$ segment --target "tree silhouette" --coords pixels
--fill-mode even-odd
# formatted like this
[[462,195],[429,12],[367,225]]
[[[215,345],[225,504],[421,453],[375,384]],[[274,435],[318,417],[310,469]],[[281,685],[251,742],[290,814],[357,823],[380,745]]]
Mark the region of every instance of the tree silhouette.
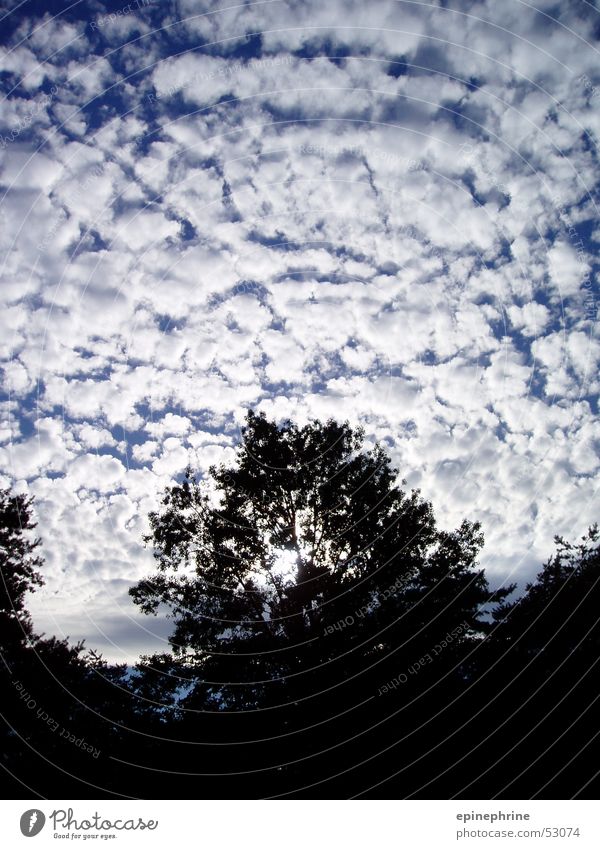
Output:
[[[163,698],[178,707],[187,735],[211,728],[211,737],[221,746],[218,760],[223,770],[240,771],[234,754],[229,764],[223,754],[223,742],[235,744],[255,738],[262,741],[244,761],[245,768],[273,772],[279,785],[286,780],[323,780],[387,741],[397,730],[371,731],[391,714],[445,677],[445,690],[462,685],[464,664],[490,627],[483,612],[494,599],[476,559],[483,540],[478,525],[465,521],[454,533],[437,529],[431,505],[415,491],[407,495],[397,484],[397,474],[382,446],[365,447],[363,432],[331,420],[298,426],[288,421],[280,425],[249,412],[234,466],[211,467],[209,480],[199,479],[189,468],[182,481],[166,490],[161,511],[150,514],[151,534],[158,570],[129,591],[145,613],[168,610],[175,623],[170,641],[180,671],[167,674]],[[158,666],[169,661],[164,657],[146,659],[145,672],[160,690]],[[400,687],[385,684],[400,675],[408,680]],[[423,712],[423,702],[406,710],[406,715]],[[501,601],[512,587],[494,596]]]
[[14,654],[25,645],[32,635],[32,623],[28,612],[25,607],[25,595],[43,584],[43,579],[39,571],[43,559],[36,553],[41,541],[31,535],[36,526],[32,517],[31,500],[22,494],[12,495],[8,489],[0,490],[0,650],[4,654]]
[[217,798],[273,796],[407,798],[556,798],[597,796],[600,753],[597,708],[599,701],[600,532],[594,526],[578,545],[556,537],[556,551],[517,600],[507,600],[514,586],[491,592],[476,559],[484,539],[477,524],[465,520],[453,532],[437,527],[431,505],[416,491],[407,493],[382,446],[366,444],[363,432],[344,423],[314,421],[302,427],[249,413],[234,461],[201,476],[190,470],[164,493],[161,508],[150,515],[148,542],[153,546],[158,570],[129,591],[143,611],[172,616],[171,652],[142,658],[134,669],[111,665],[79,644],[35,634],[25,597],[43,584],[31,499],[0,491],[0,678],[3,719],[0,760],[14,798],[26,792],[66,797]]
[[113,781],[114,776],[104,774],[106,763],[97,759],[117,749],[121,737],[119,723],[132,714],[126,699],[120,696],[125,674],[124,667],[112,667],[93,653],[85,654],[83,643],[72,645],[68,641],[36,634],[26,604],[26,595],[45,584],[39,570],[43,567],[43,559],[38,553],[41,539],[35,538],[32,499],[3,489],[0,493],[0,684],[3,692],[0,734],[2,749],[0,763],[4,771],[5,783],[17,798],[30,791],[67,796],[93,796]]
[[600,536],[597,526],[593,526],[578,544],[555,537],[556,550],[519,599],[499,605],[494,614],[496,626],[481,658],[480,702],[484,707],[482,726],[489,736],[486,756],[493,770],[480,763],[469,778],[485,794],[515,798],[537,794],[552,798],[568,798],[577,792],[593,798],[597,793],[600,756],[600,727],[597,720],[600,695],[599,671],[600,649]]

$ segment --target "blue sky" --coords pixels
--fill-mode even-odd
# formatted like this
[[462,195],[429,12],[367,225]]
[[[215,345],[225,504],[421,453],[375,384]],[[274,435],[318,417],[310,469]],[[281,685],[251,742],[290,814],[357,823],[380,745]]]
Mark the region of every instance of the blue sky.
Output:
[[127,588],[153,567],[141,539],[161,491],[190,462],[200,470],[230,458],[248,407],[278,418],[338,417],[364,426],[369,440],[384,440],[403,478],[432,500],[442,525],[455,526],[464,517],[481,520],[487,538],[482,560],[493,583],[528,579],[551,550],[554,533],[574,538],[598,517],[598,303],[600,83],[600,17],[593,3],[459,2],[261,2],[230,5],[192,2],[12,2],[1,14],[0,210],[3,390],[0,424],[0,482],[35,495],[48,583],[30,602],[37,629],[83,639],[116,660],[163,647],[169,623],[140,617],[128,600]]

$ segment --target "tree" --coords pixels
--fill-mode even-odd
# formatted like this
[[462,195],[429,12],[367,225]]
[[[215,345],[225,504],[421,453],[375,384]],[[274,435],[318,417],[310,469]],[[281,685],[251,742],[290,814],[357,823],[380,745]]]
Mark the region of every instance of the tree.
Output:
[[[2,693],[0,733],[1,743],[0,765],[4,768],[5,791],[21,799],[25,790],[45,795],[49,792],[66,797],[96,795],[103,786],[109,790],[115,779],[114,768],[107,755],[118,749],[123,737],[119,726],[126,718],[131,723],[135,715],[127,703],[125,667],[111,667],[99,656],[84,652],[84,645],[36,634],[26,604],[26,595],[45,584],[42,576],[43,558],[37,553],[42,541],[34,536],[33,499],[2,489],[0,497],[0,686]],[[113,774],[103,773],[107,765]],[[104,760],[98,761],[101,752]]]
[[[507,601],[513,586],[492,593],[476,560],[483,540],[478,524],[464,520],[454,532],[437,528],[431,505],[416,491],[407,494],[382,446],[366,446],[363,432],[333,421],[278,425],[250,412],[233,463],[212,468],[205,478],[188,469],[181,480],[166,489],[160,509],[149,515],[157,572],[131,589],[132,598],[149,614],[165,610],[173,617],[172,652],[141,659],[136,668],[113,667],[81,645],[34,634],[25,595],[43,584],[31,499],[0,492],[0,611],[2,718],[1,760],[16,798],[24,791],[73,798],[104,796],[204,798],[245,796],[488,798],[597,796],[600,733],[597,723],[600,579],[600,533],[595,525],[577,545],[556,537],[556,551],[517,601]],[[98,753],[92,755],[74,743],[83,739]]]
[[24,495],[12,495],[9,489],[0,490],[0,651],[4,654],[12,654],[24,645],[32,636],[32,626],[30,617],[25,605],[26,594],[43,585],[43,579],[39,572],[43,560],[36,552],[40,544],[40,539],[31,536],[36,526],[32,514],[32,501]]
[[469,778],[483,796],[503,795],[507,798],[531,797],[567,798],[579,791],[589,798],[597,797],[600,732],[598,727],[600,635],[600,533],[594,525],[576,545],[555,536],[556,550],[518,600],[499,605],[493,614],[496,621],[489,644],[481,657],[481,678],[478,701],[483,707],[481,718],[487,740],[486,764],[480,762]]
[[527,584],[524,594],[513,602],[499,605],[494,615],[498,623],[496,635],[498,642],[510,649],[514,659],[512,663],[523,665],[533,658],[552,658],[552,665],[568,657],[588,655],[590,647],[593,653],[598,654],[600,635],[598,612],[600,605],[600,533],[597,526],[593,525],[579,543],[572,543],[559,536],[554,539],[556,551],[546,562],[534,581]]
[[[146,541],[153,544],[158,570],[129,591],[144,613],[167,610],[175,622],[170,641],[180,672],[167,675],[164,698],[181,710],[187,732],[209,728],[214,739],[239,744],[254,730],[287,743],[262,746],[253,764],[272,766],[310,751],[315,762],[325,742],[337,744],[349,760],[358,755],[344,740],[373,726],[444,678],[446,690],[463,686],[463,666],[489,628],[484,612],[492,599],[484,574],[475,563],[483,539],[478,525],[465,521],[454,533],[437,529],[431,505],[416,490],[408,494],[397,485],[397,473],[381,445],[365,447],[363,432],[343,423],[314,421],[302,427],[287,421],[281,425],[249,412],[234,465],[213,467],[207,480],[188,469],[183,479],[165,491],[161,510],[150,514],[151,531]],[[401,674],[410,685],[388,690],[388,702],[377,698],[387,681]],[[146,673],[168,661],[164,657],[146,660]],[[423,701],[404,714],[423,712]],[[512,587],[495,596],[502,601]],[[316,775],[310,766],[302,775]]]

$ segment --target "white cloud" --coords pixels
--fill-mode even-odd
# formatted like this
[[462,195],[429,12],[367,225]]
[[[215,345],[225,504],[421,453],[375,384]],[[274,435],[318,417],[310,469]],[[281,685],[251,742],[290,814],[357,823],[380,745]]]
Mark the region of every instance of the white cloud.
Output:
[[509,307],[507,311],[511,322],[514,328],[521,331],[525,335],[531,337],[537,337],[544,331],[550,319],[550,311],[542,304],[533,301],[520,306],[514,304]]
[[[70,24],[46,15],[37,34],[3,56],[4,65],[23,84],[8,97],[3,139],[49,80],[58,90],[27,131],[0,146],[2,278],[0,344],[10,396],[0,427],[0,475],[35,494],[47,560],[48,590],[34,612],[48,630],[66,629],[104,647],[111,627],[127,646],[160,645],[161,635],[150,637],[125,596],[126,586],[152,567],[140,540],[162,488],[186,466],[230,462],[245,408],[251,405],[280,418],[337,417],[364,424],[370,439],[387,439],[402,474],[432,500],[443,524],[449,527],[465,516],[482,519],[488,542],[483,558],[493,576],[530,576],[559,531],[572,538],[592,520],[598,478],[596,408],[599,349],[584,307],[586,274],[597,300],[593,241],[582,236],[597,216],[591,192],[598,181],[594,144],[584,130],[600,135],[600,112],[579,78],[595,74],[593,22],[565,4],[559,26],[523,5],[480,3],[459,8],[358,2],[249,5],[225,9],[179,0],[179,32],[217,42],[210,51],[173,54],[166,33],[152,32],[152,13],[124,17],[88,38],[84,20]],[[263,31],[259,61],[234,58],[238,35]],[[40,21],[24,18],[14,39],[28,36]]]
[[556,288],[558,295],[563,298],[576,294],[586,273],[590,270],[589,265],[585,262],[581,262],[573,246],[563,241],[556,241],[548,252],[549,275],[552,282]]
[[160,421],[152,422],[146,425],[145,429],[151,436],[162,437],[169,435],[182,436],[188,434],[192,426],[191,422],[189,418],[176,415],[168,412]]

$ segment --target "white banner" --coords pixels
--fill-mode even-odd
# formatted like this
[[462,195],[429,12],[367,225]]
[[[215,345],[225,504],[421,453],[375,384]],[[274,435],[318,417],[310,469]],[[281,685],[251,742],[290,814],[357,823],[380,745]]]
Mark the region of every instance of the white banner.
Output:
[[339,801],[296,801],[55,801],[25,800],[1,802],[0,846],[9,847],[79,844],[131,846],[207,846],[222,849],[313,849],[369,849],[373,847],[422,848],[504,846],[571,846],[580,849],[597,849],[600,845],[600,820],[598,804],[592,801]]

